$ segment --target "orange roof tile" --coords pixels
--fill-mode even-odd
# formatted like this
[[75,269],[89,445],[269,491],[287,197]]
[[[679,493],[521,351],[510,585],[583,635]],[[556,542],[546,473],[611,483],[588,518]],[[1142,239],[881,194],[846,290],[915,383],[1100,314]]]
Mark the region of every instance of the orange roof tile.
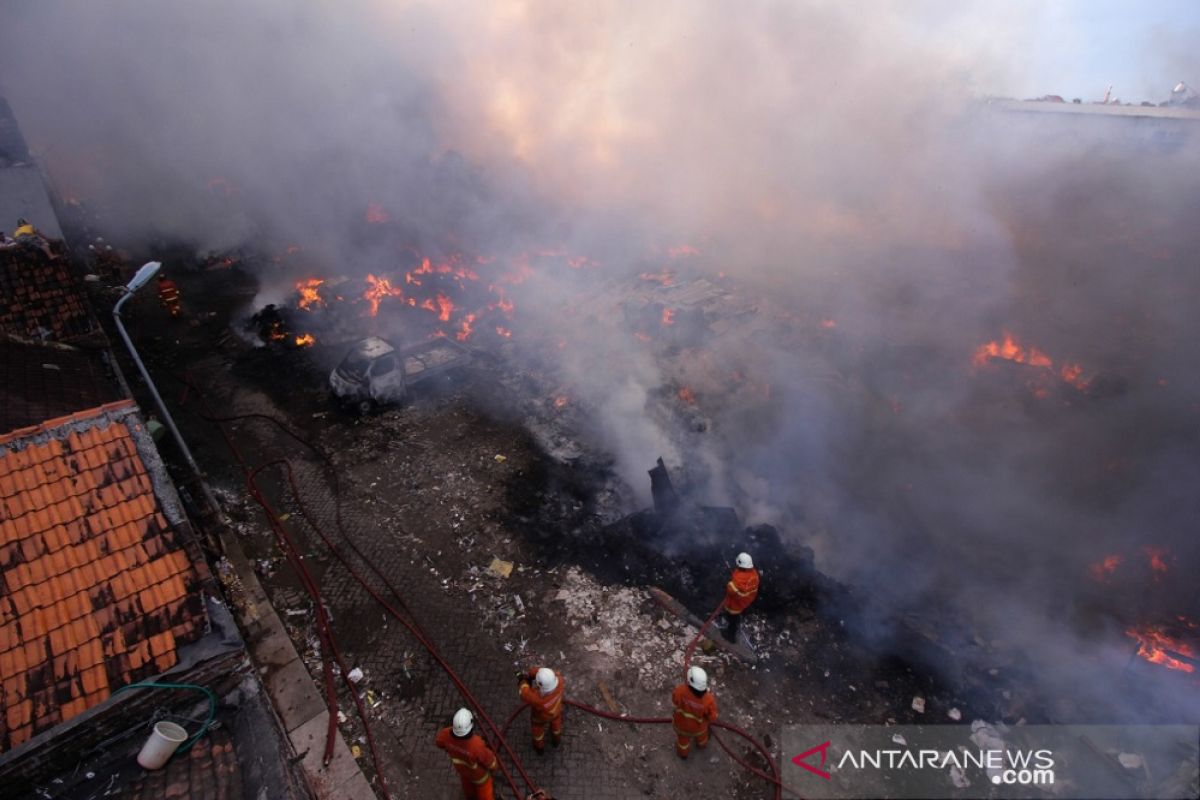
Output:
[[120,401],[0,436],[0,753],[108,698],[112,688],[145,678],[177,663],[177,646],[202,635],[206,622],[198,593],[199,576],[163,514],[135,436],[150,446],[131,401]]

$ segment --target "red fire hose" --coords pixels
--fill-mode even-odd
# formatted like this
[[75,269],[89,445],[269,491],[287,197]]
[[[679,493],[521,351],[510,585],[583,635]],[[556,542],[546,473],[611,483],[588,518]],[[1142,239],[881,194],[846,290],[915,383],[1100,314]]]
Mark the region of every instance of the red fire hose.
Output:
[[[403,600],[402,596],[373,562],[364,556],[342,525],[341,512],[340,484],[332,462],[317,448],[276,418],[261,413],[218,417],[213,414],[202,391],[185,375],[184,384],[196,392],[209,413],[200,416],[216,424],[245,472],[248,468],[240,452],[220,423],[259,419],[271,422],[291,437],[314,452],[327,466],[334,483],[336,524],[342,537],[359,557],[384,584],[412,619],[407,619],[369,584],[353,566],[310,514],[289,462],[279,459],[263,465],[252,472],[248,481],[252,494],[263,508],[278,537],[280,530],[290,550],[297,553],[280,521],[253,479],[266,466],[282,464],[294,497],[304,518],[356,581],[394,618],[409,630],[437,662],[490,730],[521,776],[532,797],[541,792],[483,707],[446,661],[419,625]],[[289,557],[289,562],[293,564],[319,611],[317,616],[319,629],[323,627],[345,677],[346,672],[335,645],[315,582],[300,559]],[[352,685],[350,690],[367,734],[369,748],[386,797],[390,799],[365,711]],[[336,717],[336,698],[330,707],[332,722],[327,736],[326,753],[331,755]],[[523,796],[502,761],[499,768],[516,798]]]
[[[517,706],[501,728],[488,716],[482,705],[440,653],[419,624],[399,592],[372,560],[366,557],[345,530],[342,520],[340,480],[334,464],[321,450],[271,415],[257,413],[219,417],[212,415],[206,397],[185,373],[185,401],[188,389],[195,390],[208,413],[199,415],[217,426],[246,475],[250,493],[263,509],[282,549],[314,602],[318,632],[321,637],[324,680],[331,727],[327,733],[326,764],[331,755],[336,728],[337,706],[330,656],[338,663],[365,729],[373,763],[385,797],[390,798],[365,708],[347,677],[346,665],[337,646],[319,589],[289,534],[257,483],[257,475],[267,467],[282,466],[293,496],[305,520],[349,573],[387,613],[403,625],[432,656],[484,723],[516,768],[532,797],[544,797],[544,793],[531,779],[505,737],[509,727],[526,705]],[[326,467],[332,481],[335,500],[335,525],[341,538],[387,589],[405,613],[401,613],[359,573],[311,515],[298,485],[290,462],[282,458],[265,463],[251,471],[233,440],[221,425],[250,419],[266,420],[315,454]],[[773,785],[776,800],[781,800],[783,789],[799,797],[798,791],[781,782],[778,769],[766,748],[746,731],[729,723],[714,721],[711,726],[732,732],[754,746],[769,766],[772,774],[762,771],[735,754],[714,731],[713,737],[734,762]],[[636,724],[669,724],[672,718],[629,717],[604,711],[567,698],[566,704],[581,711],[611,720]],[[685,650],[684,664],[685,674],[695,649],[709,626],[723,607],[723,601],[713,611]],[[516,798],[523,796],[503,763],[499,761],[500,771]]]
[[[290,463],[280,459],[261,465],[252,471],[234,442],[222,426],[218,424],[218,429],[241,467],[251,494],[263,509],[273,533],[313,603],[317,629],[321,644],[322,667],[329,721],[322,763],[327,766],[331,760],[335,741],[338,707],[330,657],[336,659],[344,681],[355,703],[357,713],[363,723],[372,760],[385,798],[391,800],[385,775],[381,767],[371,728],[364,708],[355,688],[348,678],[349,671],[338,648],[319,589],[278,515],[271,506],[257,482],[257,475],[266,467],[279,464],[285,465],[290,479],[291,473]],[[211,410],[206,397],[193,383],[189,375],[184,376],[185,387],[195,389],[206,409]],[[181,403],[187,399],[185,390]]]
[[[784,790],[802,798],[799,791],[782,782],[779,776],[778,769],[766,748],[748,732],[737,726],[721,721],[712,721],[711,725],[734,733],[753,745],[770,767],[773,774],[769,774],[757,768],[733,752],[714,731],[712,736],[731,759],[741,767],[770,783],[774,786],[776,800],[780,800]],[[581,711],[614,721],[625,722],[637,725],[650,724],[672,724],[672,717],[632,717],[605,711],[566,697],[563,703]],[[522,703],[516,707],[507,719],[501,730],[506,735],[512,723],[529,705]]]

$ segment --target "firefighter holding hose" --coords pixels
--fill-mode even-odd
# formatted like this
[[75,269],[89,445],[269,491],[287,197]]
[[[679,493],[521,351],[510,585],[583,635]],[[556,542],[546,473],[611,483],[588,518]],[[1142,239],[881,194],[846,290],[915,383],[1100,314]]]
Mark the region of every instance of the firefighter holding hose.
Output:
[[182,309],[180,291],[177,284],[160,272],[158,279],[158,292],[160,301],[167,310],[171,317],[176,317],[180,316]]
[[545,753],[545,740],[546,726],[550,728],[552,746],[558,747],[562,740],[564,697],[564,684],[561,674],[546,667],[531,669],[520,675],[519,684],[519,695],[521,700],[530,707],[533,745],[535,751],[540,755]]
[[717,704],[708,686],[708,676],[703,668],[692,666],[687,671],[686,682],[675,687],[672,694],[672,703],[674,707],[673,724],[676,735],[676,753],[682,759],[687,759],[693,742],[700,748],[705,748],[709,739],[709,724],[717,718]]
[[751,555],[743,551],[737,557],[730,579],[726,585],[726,594],[724,605],[726,624],[723,633],[727,641],[735,643],[743,614],[756,598],[759,590],[760,577],[758,572],[754,567]]
[[435,739],[436,745],[447,752],[455,769],[459,774],[465,800],[494,800],[493,773],[500,767],[496,756],[480,735],[473,733],[474,721],[473,715],[467,708],[460,708],[453,717],[451,726],[440,730]]

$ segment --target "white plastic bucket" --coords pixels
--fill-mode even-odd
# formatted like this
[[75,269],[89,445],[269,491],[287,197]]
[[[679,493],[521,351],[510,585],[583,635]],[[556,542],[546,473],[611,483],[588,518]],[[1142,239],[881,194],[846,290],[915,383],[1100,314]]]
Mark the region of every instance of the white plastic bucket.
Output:
[[137,757],[138,764],[146,770],[156,770],[162,768],[178,748],[182,744],[189,738],[185,729],[175,723],[164,721],[155,723],[152,733],[143,746]]

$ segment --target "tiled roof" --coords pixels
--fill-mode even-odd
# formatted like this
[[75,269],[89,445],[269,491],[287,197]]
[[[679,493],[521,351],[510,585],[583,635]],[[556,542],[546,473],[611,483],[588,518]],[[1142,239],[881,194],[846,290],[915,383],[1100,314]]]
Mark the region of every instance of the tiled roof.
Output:
[[131,401],[124,400],[0,436],[0,751],[7,750],[105,700],[114,688],[162,672],[177,663],[176,646],[201,636],[206,624],[198,574],[164,511],[175,506],[154,494],[160,477],[147,469],[147,461],[157,464],[152,445]]
[[51,261],[39,250],[25,245],[0,251],[0,332],[28,339],[50,338],[59,341],[68,341],[91,335],[93,329],[82,285],[71,273],[64,256]]
[[110,378],[99,353],[50,344],[26,342],[0,341],[0,434],[32,425],[82,409],[92,408],[121,398],[115,379]]

